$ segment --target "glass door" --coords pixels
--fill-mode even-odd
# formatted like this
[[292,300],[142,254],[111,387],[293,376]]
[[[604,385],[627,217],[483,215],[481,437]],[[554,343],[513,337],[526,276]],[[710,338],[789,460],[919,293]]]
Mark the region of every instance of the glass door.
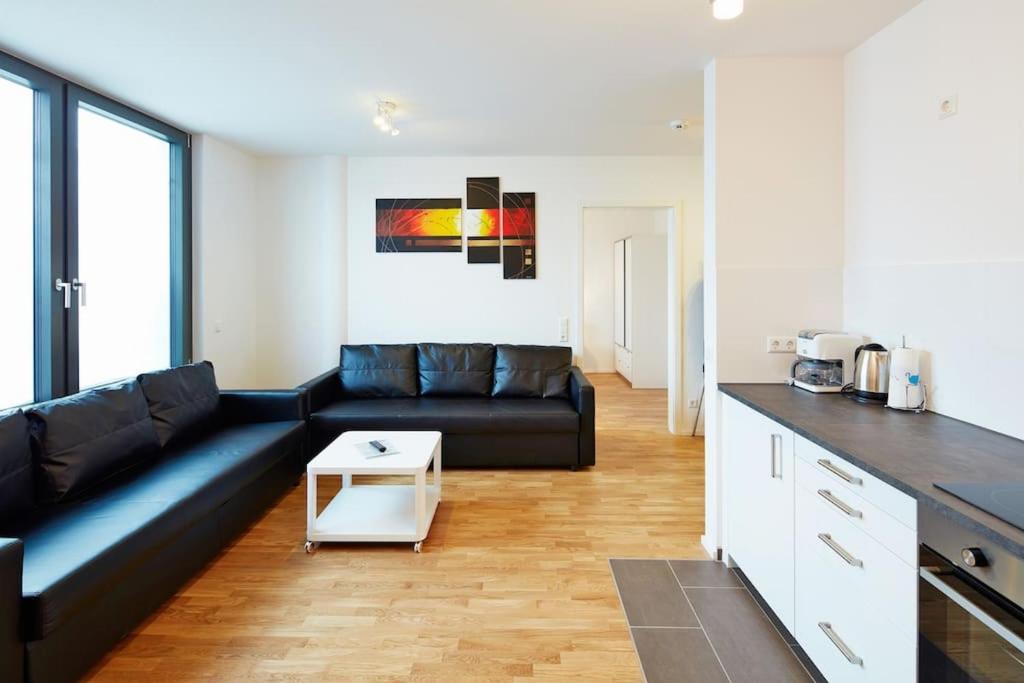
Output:
[[77,107],[77,232],[74,243],[77,248],[77,276],[71,281],[77,303],[78,387],[84,389],[171,365],[171,177],[171,151],[169,142],[81,103]]
[[34,196],[34,91],[29,87],[0,76],[0,317],[5,331],[0,335],[0,408],[28,403],[34,401]]

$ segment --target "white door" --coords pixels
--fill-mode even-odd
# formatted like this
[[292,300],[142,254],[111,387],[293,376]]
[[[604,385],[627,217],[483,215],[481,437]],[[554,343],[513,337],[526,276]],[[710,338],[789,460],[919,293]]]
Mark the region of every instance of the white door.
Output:
[[794,439],[791,431],[732,399],[723,397],[723,446],[726,459],[727,525],[728,553],[791,633],[794,627]]

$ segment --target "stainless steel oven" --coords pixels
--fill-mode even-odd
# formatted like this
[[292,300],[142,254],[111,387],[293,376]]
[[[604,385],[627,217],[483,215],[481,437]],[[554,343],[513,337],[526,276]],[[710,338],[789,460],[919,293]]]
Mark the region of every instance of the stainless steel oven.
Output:
[[976,532],[967,529],[922,504],[919,508],[920,553],[919,606],[919,681],[930,683],[1022,683],[1024,679],[1024,559]]

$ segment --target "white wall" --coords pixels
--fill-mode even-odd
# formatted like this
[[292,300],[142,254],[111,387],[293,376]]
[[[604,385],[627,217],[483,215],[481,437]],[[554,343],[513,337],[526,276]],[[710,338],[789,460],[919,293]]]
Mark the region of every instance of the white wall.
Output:
[[[582,210],[586,206],[680,205],[683,240],[678,245],[683,266],[677,276],[685,296],[700,285],[702,205],[701,160],[697,157],[354,157],[349,159],[348,224],[348,337],[350,342],[465,341],[558,344],[558,320],[564,316],[570,320],[570,342],[580,354],[577,340],[582,306],[581,263]],[[383,197],[464,197],[467,176],[499,176],[502,191],[532,191],[537,193],[538,277],[535,281],[506,281],[498,264],[466,264],[466,253],[436,254],[376,254],[374,240],[375,199]],[[685,392],[686,401],[699,395],[701,340],[684,336]],[[692,413],[680,411],[679,420],[688,425]]]
[[259,387],[261,383],[261,337],[252,328],[260,313],[261,297],[248,295],[253,277],[252,264],[258,260],[254,227],[259,225],[257,201],[257,159],[248,153],[209,136],[195,136],[193,140],[193,251],[194,292],[193,297],[193,352],[196,360],[209,360],[214,363],[220,385],[227,388]]
[[[589,372],[614,372],[613,267],[613,246],[615,241],[636,235],[667,235],[669,228],[670,210],[663,208],[606,207],[606,208],[584,208],[583,251],[583,312],[582,367]],[[667,259],[668,254],[662,254],[660,258]],[[667,279],[662,286],[667,289]]]
[[718,60],[715,64],[715,153],[713,161],[716,202],[713,228],[716,251],[717,285],[717,366],[719,382],[777,382],[787,378],[794,355],[765,353],[766,335],[792,335],[807,327],[836,328],[842,324],[843,204],[843,77],[841,59],[752,58]]
[[345,230],[345,159],[325,157],[307,158],[257,157],[209,136],[198,136],[193,140],[194,195],[194,357],[213,361],[222,388],[290,388],[337,364],[337,345],[344,340],[345,304],[344,248]]
[[345,341],[346,281],[345,242],[347,162],[338,157],[261,158],[260,165],[260,214],[270,235],[264,249],[264,282],[271,285],[265,296],[267,332],[273,341],[272,371],[269,378],[270,386],[293,387],[337,365],[339,345]]
[[[1024,322],[1020,301],[1024,286],[1024,19],[1024,4],[1018,0],[927,0],[846,56],[846,219],[845,324],[891,347],[905,333],[908,344],[929,353],[922,379],[929,385],[932,410],[1018,437],[1024,437],[1018,378],[1024,373]],[[939,120],[940,99],[958,94],[959,114]]]
[[[706,308],[705,354],[709,378],[716,382],[780,382],[787,379],[794,355],[765,353],[767,335],[794,335],[803,327],[837,328],[842,322],[843,210],[843,64],[840,58],[745,58],[716,60],[705,71],[705,183],[708,205],[705,224]],[[719,458],[719,409],[717,391],[709,396],[706,435],[706,546],[711,552],[720,547],[721,464]]]

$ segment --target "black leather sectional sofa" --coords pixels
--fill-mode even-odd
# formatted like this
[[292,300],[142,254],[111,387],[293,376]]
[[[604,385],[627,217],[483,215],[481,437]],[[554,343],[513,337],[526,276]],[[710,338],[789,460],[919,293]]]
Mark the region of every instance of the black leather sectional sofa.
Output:
[[0,416],[0,681],[68,681],[80,676],[270,506],[298,477],[306,461],[305,397],[301,391],[219,392],[211,365],[202,363],[140,376],[137,380],[95,389]]
[[310,451],[315,455],[342,432],[352,430],[435,430],[442,431],[444,467],[568,467],[574,469],[595,464],[595,408],[593,387],[580,370],[572,366],[571,349],[564,347],[423,343],[387,345],[342,345],[339,366],[301,386],[308,398]]

